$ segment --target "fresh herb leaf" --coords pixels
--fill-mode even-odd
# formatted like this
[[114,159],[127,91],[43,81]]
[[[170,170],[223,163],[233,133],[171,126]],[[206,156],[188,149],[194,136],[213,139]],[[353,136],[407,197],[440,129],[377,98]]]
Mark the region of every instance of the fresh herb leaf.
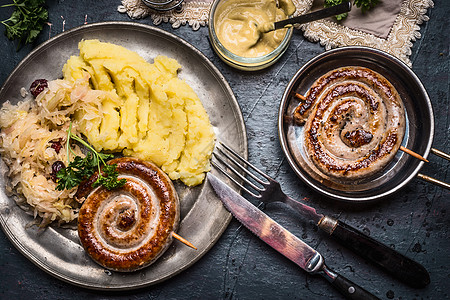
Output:
[[[325,0],[324,3],[324,7],[330,7],[341,4],[344,1],[342,0]],[[344,13],[342,14],[336,15],[335,18],[339,21],[345,19],[348,15],[348,13]]]
[[369,10],[376,6],[379,2],[379,0],[355,0],[354,3],[354,5],[362,10],[362,13],[364,13]]
[[77,186],[81,183],[83,179],[80,175],[74,164],[72,164],[67,167],[62,169],[58,171],[56,175],[57,179],[57,184],[58,182],[56,189],[61,191],[65,189],[69,190]]
[[[369,10],[376,6],[380,1],[381,0],[354,0],[353,6],[354,4],[356,7],[361,9],[362,13],[364,13]],[[342,3],[347,0],[325,0],[324,3],[324,7],[329,7],[337,5]],[[337,15],[334,17],[339,21],[343,20],[344,19],[348,16],[348,13],[345,13]]]
[[344,19],[348,16],[348,15],[347,11],[346,13],[339,14],[335,16],[336,20],[339,21],[343,20]]
[[117,169],[116,171],[117,164],[109,164],[111,165],[106,165],[102,168],[102,172],[99,176],[97,180],[93,185],[94,187],[102,185],[108,189],[109,190],[111,190],[122,186],[126,183],[126,179],[123,179],[117,180],[118,174]]
[[15,8],[10,18],[2,21],[1,22],[6,28],[5,34],[9,40],[18,40],[18,50],[23,42],[25,44],[31,43],[35,40],[43,28],[48,19],[48,11],[43,5],[45,4],[45,0],[13,0],[13,3],[0,6],[0,8],[14,6]]
[[71,126],[70,124],[66,145],[67,156],[69,160],[70,152],[74,152],[70,147],[70,140],[72,139],[84,145],[89,151],[85,157],[75,156],[73,160],[68,162],[68,166],[58,171],[56,175],[57,179],[57,184],[56,189],[61,191],[65,189],[69,190],[79,185],[83,181],[93,175],[97,170],[99,175],[95,183],[94,181],[93,188],[101,185],[110,190],[121,187],[126,183],[126,179],[118,179],[117,164],[106,164],[106,161],[114,157],[112,154],[106,154],[97,152],[96,150],[82,139],[71,132]]

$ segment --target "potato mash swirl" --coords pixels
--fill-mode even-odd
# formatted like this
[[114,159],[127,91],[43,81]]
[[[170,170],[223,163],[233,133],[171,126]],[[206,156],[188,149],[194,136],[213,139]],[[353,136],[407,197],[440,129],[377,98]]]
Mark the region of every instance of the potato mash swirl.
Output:
[[187,185],[192,186],[199,184],[203,181],[205,172],[210,170],[209,160],[214,146],[215,136],[207,114],[198,96],[186,82],[177,77],[177,72],[181,66],[176,60],[163,56],[156,57],[153,64],[146,61],[136,53],[120,46],[95,40],[84,40],[79,43],[80,55],[71,57],[64,66],[63,73],[66,80],[73,81],[82,78],[84,73],[89,73],[92,86],[97,90],[107,91],[110,96],[99,99],[102,106],[77,112],[75,116],[81,130],[87,137],[89,142],[98,150],[117,152],[123,151],[124,155],[154,162],[173,180],[179,179]]

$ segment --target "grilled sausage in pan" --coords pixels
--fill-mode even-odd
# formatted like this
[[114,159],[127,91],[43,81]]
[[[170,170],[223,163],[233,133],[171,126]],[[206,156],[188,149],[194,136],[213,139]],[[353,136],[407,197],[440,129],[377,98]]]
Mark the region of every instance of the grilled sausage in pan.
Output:
[[361,67],[344,67],[330,71],[322,76],[313,84],[308,92],[304,101],[294,110],[294,121],[299,125],[304,125],[304,142],[306,151],[320,171],[332,177],[350,179],[355,179],[369,176],[381,170],[393,159],[401,144],[405,130],[405,120],[403,103],[397,91],[385,77],[367,68]]

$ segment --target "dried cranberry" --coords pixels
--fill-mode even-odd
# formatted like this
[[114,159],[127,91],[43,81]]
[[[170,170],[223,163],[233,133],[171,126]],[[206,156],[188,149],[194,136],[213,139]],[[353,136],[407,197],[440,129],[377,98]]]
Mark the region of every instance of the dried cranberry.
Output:
[[58,141],[51,141],[52,144],[51,147],[52,148],[56,151],[57,155],[60,151],[62,147],[61,140],[61,139],[56,140]]
[[46,79],[37,79],[31,84],[30,89],[30,91],[33,96],[36,97],[46,88],[48,87],[48,83]]
[[61,161],[55,161],[52,165],[52,173],[50,175],[51,177],[54,182],[57,182],[57,174],[61,169],[65,168],[65,164]]

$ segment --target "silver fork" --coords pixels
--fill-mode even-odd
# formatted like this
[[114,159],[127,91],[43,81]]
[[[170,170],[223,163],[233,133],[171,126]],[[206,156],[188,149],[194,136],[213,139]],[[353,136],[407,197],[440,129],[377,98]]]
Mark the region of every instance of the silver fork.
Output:
[[[250,196],[264,203],[282,202],[294,209],[309,220],[313,220],[318,227],[330,235],[336,238],[340,243],[366,259],[371,261],[385,271],[404,283],[416,288],[422,288],[429,284],[430,280],[429,274],[423,266],[385,245],[368,236],[362,232],[348,225],[341,221],[322,214],[317,213],[315,209],[290,197],[283,192],[279,183],[257,168],[246,160],[235,151],[226,145],[219,142],[213,154],[218,163],[214,161],[211,162],[214,167],[225,175],[245,192]],[[250,179],[243,175],[247,175]]]
[[[283,192],[279,183],[257,168],[246,160],[235,151],[223,143],[219,142],[219,147],[216,147],[217,152],[212,152],[214,156],[224,167],[212,161],[212,165],[226,176],[250,196],[264,203],[282,202],[288,205],[309,219],[311,219],[318,225],[325,216],[317,213],[315,209],[300,202],[288,196]],[[241,180],[238,180],[223,168],[225,167]],[[259,178],[247,169],[250,168],[255,172],[261,176]],[[242,173],[242,172],[252,178],[254,182],[246,178]],[[250,186],[252,190],[248,189],[245,185],[240,183],[241,181]],[[227,160],[233,163],[231,165]]]

